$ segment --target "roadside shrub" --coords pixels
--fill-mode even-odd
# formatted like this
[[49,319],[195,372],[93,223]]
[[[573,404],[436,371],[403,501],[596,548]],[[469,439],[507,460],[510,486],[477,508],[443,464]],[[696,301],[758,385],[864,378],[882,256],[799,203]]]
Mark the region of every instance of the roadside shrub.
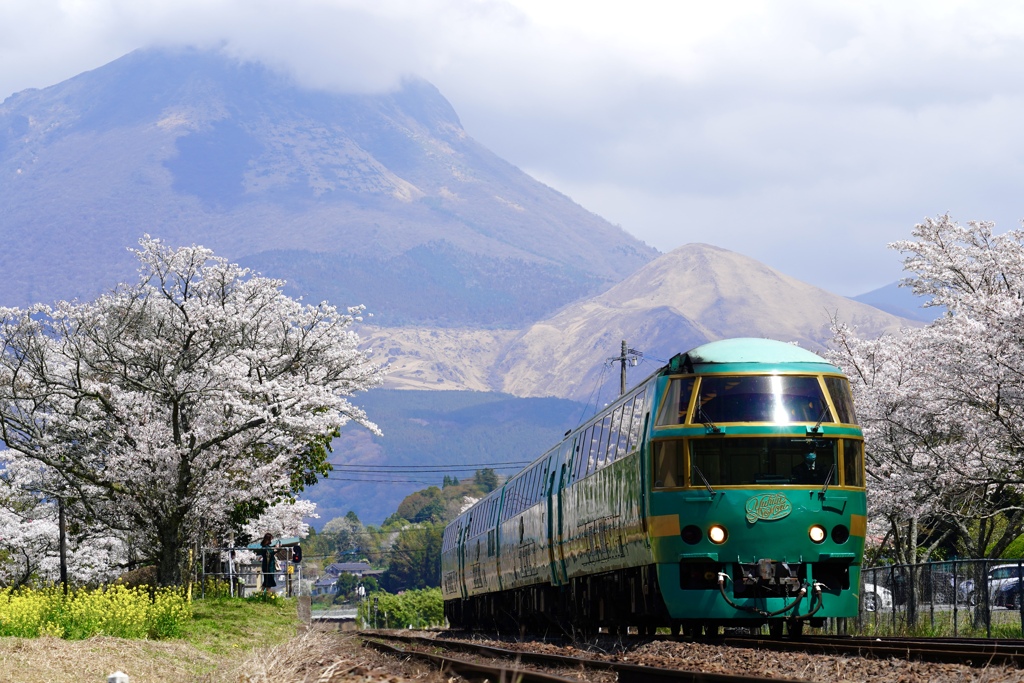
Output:
[[82,589],[71,591],[66,597],[58,586],[34,591],[26,588],[0,590],[0,635],[31,638],[47,635],[73,640],[84,639],[97,634],[126,638],[169,638],[181,636],[192,615],[191,605],[179,590],[164,588],[156,589],[152,594],[145,588],[129,588],[122,585],[112,585],[94,590]]
[[[417,590],[411,590],[395,595],[383,591],[371,593],[367,600],[361,602],[358,609],[358,615],[361,625],[372,628],[424,628],[432,626],[443,625],[445,620],[442,595],[439,587]],[[374,599],[376,599],[376,613],[374,609]]]

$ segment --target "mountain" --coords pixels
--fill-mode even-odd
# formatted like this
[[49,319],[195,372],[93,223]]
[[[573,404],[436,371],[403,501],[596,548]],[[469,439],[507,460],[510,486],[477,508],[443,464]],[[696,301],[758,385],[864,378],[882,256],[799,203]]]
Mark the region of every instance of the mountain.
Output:
[[173,244],[201,243],[227,258],[288,281],[289,293],[344,306],[365,303],[378,324],[517,328],[548,315],[567,303],[605,289],[655,257],[656,251],[494,155],[466,134],[455,111],[435,87],[422,80],[409,80],[392,93],[342,94],[305,89],[259,64],[237,62],[218,52],[183,49],[144,49],[49,88],[19,92],[0,103],[0,270],[4,277],[0,305],[19,305],[62,298],[89,298],[134,275],[134,263],[127,251],[146,232]]
[[617,380],[600,382],[606,358],[619,354],[620,340],[627,340],[631,347],[644,351],[644,358],[656,361],[644,369],[651,372],[665,359],[709,341],[731,337],[763,337],[796,343],[811,350],[821,350],[829,338],[832,318],[856,326],[862,335],[873,336],[898,329],[907,322],[862,303],[838,296],[783,274],[751,258],[710,245],[690,243],[665,254],[602,294],[570,305],[551,318],[534,325],[508,347],[498,365],[502,391],[523,396],[555,395],[584,401],[597,387],[612,384],[617,391]]
[[829,338],[832,318],[856,326],[862,335],[873,336],[915,323],[796,280],[746,256],[705,244],[688,244],[658,258],[603,293],[570,304],[551,317],[525,328],[520,334],[468,330],[366,329],[367,343],[392,365],[389,386],[490,390],[521,396],[556,396],[600,405],[618,392],[618,366],[611,367],[609,359],[619,355],[621,339],[644,354],[640,366],[628,369],[628,383],[637,382],[672,356],[711,340],[742,336],[771,338],[796,343],[815,352],[823,349]]
[[926,299],[914,295],[910,288],[901,286],[896,282],[851,298],[857,301],[873,306],[879,309],[904,318],[927,323],[933,321],[942,315],[945,310],[941,307],[922,307]]

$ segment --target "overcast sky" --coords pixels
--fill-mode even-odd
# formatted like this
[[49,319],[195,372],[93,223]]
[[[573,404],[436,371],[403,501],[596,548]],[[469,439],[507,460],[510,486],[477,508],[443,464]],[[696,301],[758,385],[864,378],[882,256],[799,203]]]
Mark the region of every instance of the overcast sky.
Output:
[[0,98],[29,87],[45,87],[145,46],[176,43],[215,47],[286,70],[308,86],[375,92],[393,87],[406,75],[418,75],[434,83],[453,104],[469,134],[517,166],[664,252],[689,242],[707,242],[751,256],[783,272],[841,294],[856,295],[899,279],[900,257],[885,248],[923,218],[949,212],[958,220],[993,220],[999,231],[1019,227],[1024,216],[1024,2],[817,0],[720,3],[656,0],[0,0]]

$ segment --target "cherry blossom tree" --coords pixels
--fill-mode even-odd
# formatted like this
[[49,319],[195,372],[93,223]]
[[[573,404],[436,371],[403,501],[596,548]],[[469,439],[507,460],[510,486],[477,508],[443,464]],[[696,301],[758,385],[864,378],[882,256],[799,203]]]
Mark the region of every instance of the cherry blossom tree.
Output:
[[870,511],[886,521],[888,538],[899,562],[920,560],[920,524],[929,526],[931,543],[923,550],[925,558],[947,534],[953,534],[965,553],[975,557],[998,556],[1024,528],[1024,462],[1021,457],[1024,440],[1024,270],[1024,234],[1020,230],[993,236],[991,223],[957,224],[946,215],[915,226],[914,239],[890,245],[905,254],[904,268],[913,275],[902,283],[946,309],[946,314],[923,328],[913,328],[875,340],[861,340],[845,326],[835,326],[832,357],[850,376],[867,444]]
[[960,430],[965,438],[957,464],[962,475],[974,484],[971,495],[960,500],[972,514],[950,516],[968,553],[977,557],[998,557],[1024,528],[1024,310],[1024,231],[1014,230],[995,236],[992,222],[970,222],[964,227],[945,215],[914,226],[913,239],[892,244],[905,255],[904,268],[915,275],[903,281],[917,294],[931,297],[931,305],[943,306],[948,313],[922,330],[929,385],[947,403],[960,409]]
[[[15,587],[41,581],[51,583],[60,579],[60,553],[57,503],[39,489],[37,476],[38,468],[27,467],[28,463],[13,461],[6,458],[10,451],[0,453],[0,515],[0,586]],[[66,535],[66,569],[80,583],[97,583],[112,580],[127,568],[125,543],[101,525],[83,523],[80,516],[68,527]]]
[[156,563],[159,582],[168,584],[180,581],[188,548],[207,532],[246,522],[329,471],[326,444],[350,420],[376,432],[377,428],[349,397],[380,383],[383,370],[358,348],[358,338],[351,328],[362,310],[358,306],[342,313],[330,304],[306,305],[281,293],[283,282],[253,274],[199,246],[173,249],[146,235],[137,250],[140,278],[88,303],[64,302],[21,309],[0,309],[0,434],[13,459],[34,464],[51,495],[70,500],[79,512],[135,539]]
[[270,506],[258,517],[244,525],[243,532],[251,538],[257,540],[267,533],[271,533],[275,538],[290,537],[305,538],[309,533],[310,525],[304,520],[320,516],[315,512],[316,504],[307,500],[283,500]]

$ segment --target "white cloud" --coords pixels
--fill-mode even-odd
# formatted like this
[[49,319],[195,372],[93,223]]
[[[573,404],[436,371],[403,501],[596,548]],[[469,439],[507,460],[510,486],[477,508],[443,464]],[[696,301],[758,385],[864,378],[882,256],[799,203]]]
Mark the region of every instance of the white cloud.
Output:
[[[494,151],[663,250],[697,239],[732,248],[843,294],[870,289],[900,276],[884,243],[906,236],[914,221],[949,210],[959,219],[996,219],[1004,229],[1015,226],[1024,213],[1020,202],[1024,140],[1017,123],[1024,114],[1024,5],[1015,2],[925,1],[914,2],[789,0],[717,3],[689,0],[363,0],[38,0],[0,0],[0,94],[50,84],[105,63],[138,46],[183,43],[219,47],[240,58],[264,60],[314,87],[364,91],[389,88],[409,73],[429,79],[451,100],[470,133]],[[795,254],[808,235],[820,241],[814,259],[829,253],[853,254],[859,269],[840,269]]]

